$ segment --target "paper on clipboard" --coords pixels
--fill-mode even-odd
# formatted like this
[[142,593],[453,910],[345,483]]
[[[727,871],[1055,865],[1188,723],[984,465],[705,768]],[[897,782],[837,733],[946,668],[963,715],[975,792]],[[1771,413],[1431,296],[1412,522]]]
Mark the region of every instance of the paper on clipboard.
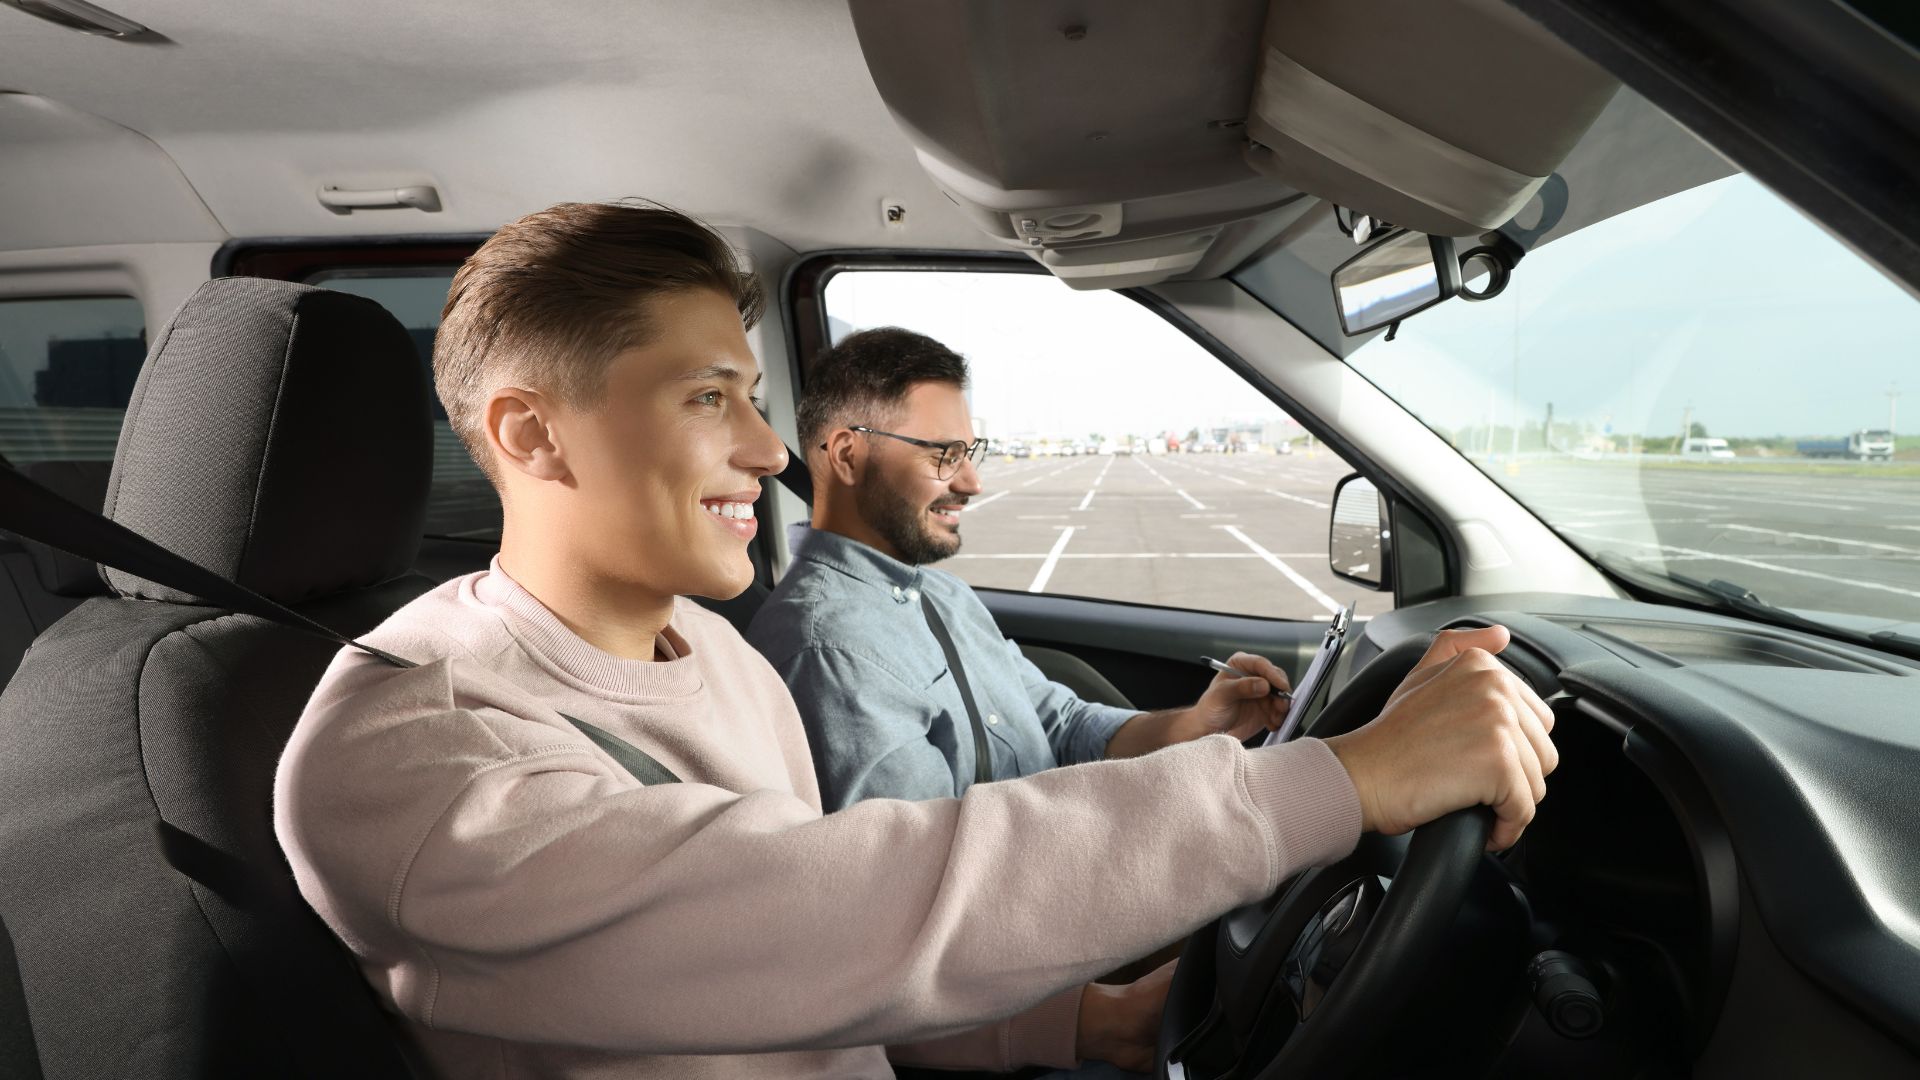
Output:
[[1264,745],[1275,745],[1289,741],[1297,732],[1307,711],[1325,678],[1341,653],[1357,605],[1351,604],[1335,615],[1320,648],[1309,665],[1299,684],[1294,689],[1288,714],[1280,727],[1270,733]]

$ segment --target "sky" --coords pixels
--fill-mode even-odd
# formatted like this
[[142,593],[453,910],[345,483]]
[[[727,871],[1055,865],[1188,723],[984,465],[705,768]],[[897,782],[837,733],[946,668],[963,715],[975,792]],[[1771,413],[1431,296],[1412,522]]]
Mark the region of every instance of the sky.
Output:
[[[1407,320],[1395,341],[1374,340],[1348,359],[1355,367],[1435,426],[1452,428],[1511,423],[1516,399],[1522,422],[1538,421],[1551,401],[1556,418],[1656,436],[1676,435],[1687,411],[1713,435],[1729,437],[1830,434],[1887,426],[1889,385],[1920,392],[1920,304],[1859,257],[1745,175],[1734,175],[1663,199],[1553,241],[1523,258],[1505,295],[1479,304],[1452,300]],[[1920,394],[1907,402],[1908,430],[1920,431]]]
[[1163,318],[1118,293],[1074,291],[1048,274],[886,271],[839,274],[828,281],[827,312],[857,329],[896,324],[931,336],[968,358],[972,380],[971,405],[979,432],[992,437],[1057,434],[1066,436],[1184,434],[1192,428],[1284,418],[1280,410]]
[[[1450,429],[1538,422],[1551,402],[1556,418],[1622,434],[1674,435],[1686,412],[1717,436],[1826,435],[1887,426],[1889,385],[1920,392],[1920,303],[1748,177],[1735,175],[1666,198],[1550,242],[1521,261],[1506,294],[1479,304],[1453,299],[1408,319],[1393,343],[1377,339],[1349,358],[1355,367],[1432,425]],[[1186,430],[1230,420],[1278,417],[1279,411],[1163,320],[1120,295],[1077,292],[1044,275],[864,271],[838,275],[827,286],[828,313],[857,327],[901,325],[930,334],[968,357],[975,375],[974,408],[989,433]],[[1920,393],[1906,401],[1909,430],[1920,431]]]

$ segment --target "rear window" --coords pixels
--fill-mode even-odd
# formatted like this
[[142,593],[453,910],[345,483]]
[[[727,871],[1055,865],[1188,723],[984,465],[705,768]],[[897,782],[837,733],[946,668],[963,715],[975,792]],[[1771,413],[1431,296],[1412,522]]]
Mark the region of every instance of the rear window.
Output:
[[[436,396],[432,403],[434,422],[433,478],[424,531],[427,536],[493,542],[499,539],[502,514],[496,494],[451,428],[446,413]],[[456,266],[455,265],[324,270],[306,278],[308,284],[366,297],[383,305],[406,327],[430,381],[433,340]]]
[[16,465],[42,461],[112,461],[123,416],[146,353],[145,315],[139,301],[125,295],[0,300],[0,454]]

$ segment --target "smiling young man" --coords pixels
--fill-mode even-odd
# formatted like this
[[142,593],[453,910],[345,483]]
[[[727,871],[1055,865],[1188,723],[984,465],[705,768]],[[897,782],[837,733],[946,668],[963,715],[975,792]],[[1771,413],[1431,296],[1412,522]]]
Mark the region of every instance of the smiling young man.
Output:
[[828,810],[876,797],[919,799],[959,796],[978,780],[1017,778],[1060,765],[1127,757],[1222,732],[1243,738],[1284,720],[1284,702],[1269,691],[1290,685],[1284,673],[1264,658],[1240,652],[1229,662],[1248,676],[1217,675],[1192,707],[1147,713],[1085,701],[1046,677],[998,629],[990,613],[962,579],[928,567],[961,548],[961,513],[983,491],[966,392],[966,360],[932,338],[891,326],[854,333],[814,361],[797,418],[814,483],[812,523],[789,569],[746,633],[788,684],[806,726]]
[[[421,666],[401,671],[351,648],[335,658],[289,743],[276,780],[275,827],[303,893],[407,1027],[433,1073],[453,1077],[889,1077],[894,1059],[989,1068],[1106,1059],[1141,1068],[1151,1057],[1165,977],[1118,989],[1084,982],[1271,891],[1291,872],[1344,855],[1363,828],[1399,831],[1476,802],[1496,806],[1498,844],[1518,837],[1554,763],[1545,708],[1490,658],[1504,631],[1442,637],[1380,718],[1346,737],[1248,752],[1230,738],[1203,739],[1142,758],[1057,770],[935,801],[872,800],[823,816],[804,729],[780,678],[726,622],[683,598],[736,596],[752,579],[750,502],[786,455],[750,397],[759,372],[743,331],[759,312],[759,292],[721,239],[684,216],[656,207],[564,204],[505,226],[456,275],[435,350],[435,381],[452,423],[503,497],[502,549],[490,569],[450,581],[405,607],[366,639]],[[580,722],[639,749],[679,779],[644,783]]]

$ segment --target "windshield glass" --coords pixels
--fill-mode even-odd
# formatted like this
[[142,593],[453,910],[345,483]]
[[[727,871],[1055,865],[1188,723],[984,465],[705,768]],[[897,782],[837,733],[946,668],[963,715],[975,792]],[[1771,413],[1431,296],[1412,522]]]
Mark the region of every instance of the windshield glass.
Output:
[[1920,350],[1920,303],[1748,176],[1737,174],[1674,193],[1552,240],[1524,256],[1504,294],[1483,303],[1452,299],[1406,320],[1392,341],[1377,336],[1346,358],[1349,364],[1404,405],[1573,544],[1622,577],[1693,591],[1718,581],[1832,626],[1870,632],[1920,620],[1920,436],[1900,433],[1901,387],[1913,387]]

